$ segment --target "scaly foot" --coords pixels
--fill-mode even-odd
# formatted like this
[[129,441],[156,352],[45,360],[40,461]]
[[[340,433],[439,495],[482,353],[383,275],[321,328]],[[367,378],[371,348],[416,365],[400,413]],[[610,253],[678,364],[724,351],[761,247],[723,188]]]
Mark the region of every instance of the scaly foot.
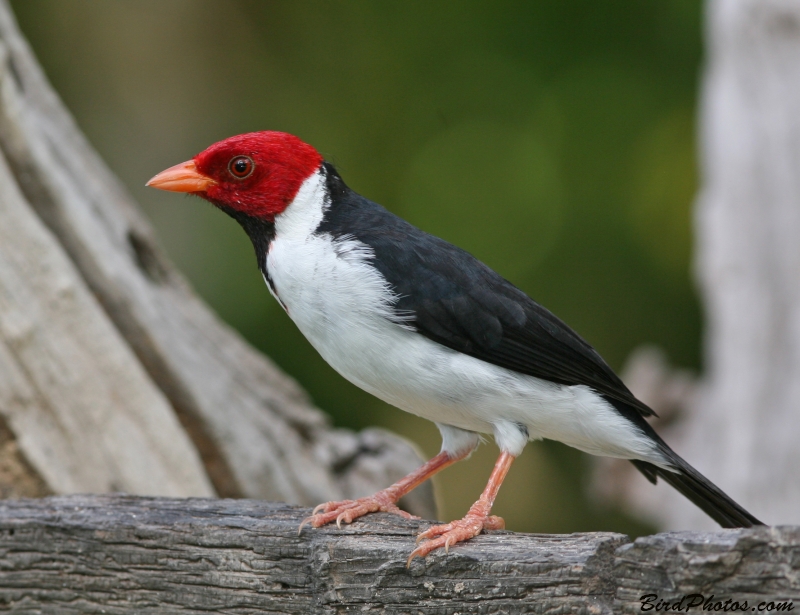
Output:
[[333,501],[318,505],[313,511],[312,515],[303,520],[298,530],[298,536],[305,525],[309,524],[316,529],[335,520],[339,528],[343,522],[348,524],[360,517],[372,512],[389,512],[410,519],[416,519],[420,518],[398,508],[396,504],[397,497],[386,489],[371,496],[355,500]]
[[463,519],[446,524],[434,526],[418,535],[417,542],[427,539],[427,541],[420,545],[412,552],[407,561],[408,567],[415,556],[424,556],[438,548],[444,547],[447,553],[450,546],[469,539],[477,535],[483,530],[491,530],[504,529],[505,525],[504,520],[497,516],[484,514],[470,510]]

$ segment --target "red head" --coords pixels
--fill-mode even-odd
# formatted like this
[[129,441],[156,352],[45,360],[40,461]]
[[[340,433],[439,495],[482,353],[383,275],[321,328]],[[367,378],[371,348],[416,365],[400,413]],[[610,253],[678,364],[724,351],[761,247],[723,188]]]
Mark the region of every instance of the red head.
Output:
[[271,131],[263,131],[234,136],[212,145],[189,161],[170,168],[153,177],[147,185],[165,190],[197,194],[217,205],[235,210],[253,217],[271,221],[291,203],[303,182],[320,167],[323,161],[321,155],[311,146],[290,134]]

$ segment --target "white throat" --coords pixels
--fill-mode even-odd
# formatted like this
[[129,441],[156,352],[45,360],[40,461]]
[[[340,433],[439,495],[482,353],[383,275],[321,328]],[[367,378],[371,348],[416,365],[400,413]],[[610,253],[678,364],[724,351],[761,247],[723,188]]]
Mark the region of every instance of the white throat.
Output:
[[277,237],[292,238],[306,237],[312,234],[322,221],[325,210],[331,205],[325,189],[325,180],[322,170],[319,169],[306,179],[302,184],[295,197],[288,207],[280,214],[275,217],[275,229]]

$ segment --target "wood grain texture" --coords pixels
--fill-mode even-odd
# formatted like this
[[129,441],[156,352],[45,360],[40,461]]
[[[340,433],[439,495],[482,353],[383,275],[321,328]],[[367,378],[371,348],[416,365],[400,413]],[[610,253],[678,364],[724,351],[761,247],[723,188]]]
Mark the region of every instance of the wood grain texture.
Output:
[[33,500],[6,501],[0,504],[0,608],[13,613],[173,614],[215,612],[243,615],[259,613],[409,613],[430,615],[464,613],[588,613],[639,612],[642,593],[657,592],[667,600],[695,591],[725,599],[800,601],[800,528],[769,528],[661,534],[629,542],[625,536],[609,533],[540,535],[493,532],[405,567],[416,533],[427,524],[384,514],[371,515],[339,530],[335,526],[296,533],[308,509],[248,500],[157,499],[123,496],[64,496]]
[[[259,497],[307,504],[365,495],[389,484],[421,463],[418,454],[403,440],[380,429],[359,433],[332,429],[326,416],[312,405],[300,387],[223,323],[198,299],[156,243],[152,229],[124,189],[88,143],[46,79],[19,30],[6,0],[0,0],[0,148],[24,197],[67,254],[79,274],[154,383],[160,388],[199,452],[216,492],[221,495]],[[423,486],[405,504],[419,513],[431,515],[434,509],[431,486]]]
[[0,415],[0,499],[27,497],[40,497],[51,494],[53,490],[49,487],[41,475],[30,463],[20,447],[13,433],[8,426],[6,418]]
[[674,599],[694,594],[702,594],[707,600],[714,596],[713,603],[723,602],[730,598],[741,604],[747,600],[748,606],[739,610],[746,612],[757,611],[760,603],[792,601],[795,609],[800,608],[800,526],[767,527],[744,530],[724,530],[709,532],[669,532],[641,538],[617,550],[614,568],[614,576],[618,586],[616,598],[622,613],[642,612],[640,598],[643,594],[657,592],[664,598]]

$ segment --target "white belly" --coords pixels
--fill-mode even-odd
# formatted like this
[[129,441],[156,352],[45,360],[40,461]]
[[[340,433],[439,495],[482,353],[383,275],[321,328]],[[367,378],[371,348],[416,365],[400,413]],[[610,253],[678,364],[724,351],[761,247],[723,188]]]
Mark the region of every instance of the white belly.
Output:
[[390,295],[384,279],[365,260],[369,250],[356,242],[336,246],[329,237],[310,236],[299,242],[278,238],[273,243],[268,256],[269,272],[277,293],[293,321],[326,361],[345,378],[377,397],[404,410],[436,422],[482,433],[493,433],[497,421],[510,421],[527,427],[531,439],[547,438],[557,440],[593,454],[625,458],[660,459],[651,442],[590,388],[582,386],[561,386],[499,367],[454,351],[434,342],[391,320]]

